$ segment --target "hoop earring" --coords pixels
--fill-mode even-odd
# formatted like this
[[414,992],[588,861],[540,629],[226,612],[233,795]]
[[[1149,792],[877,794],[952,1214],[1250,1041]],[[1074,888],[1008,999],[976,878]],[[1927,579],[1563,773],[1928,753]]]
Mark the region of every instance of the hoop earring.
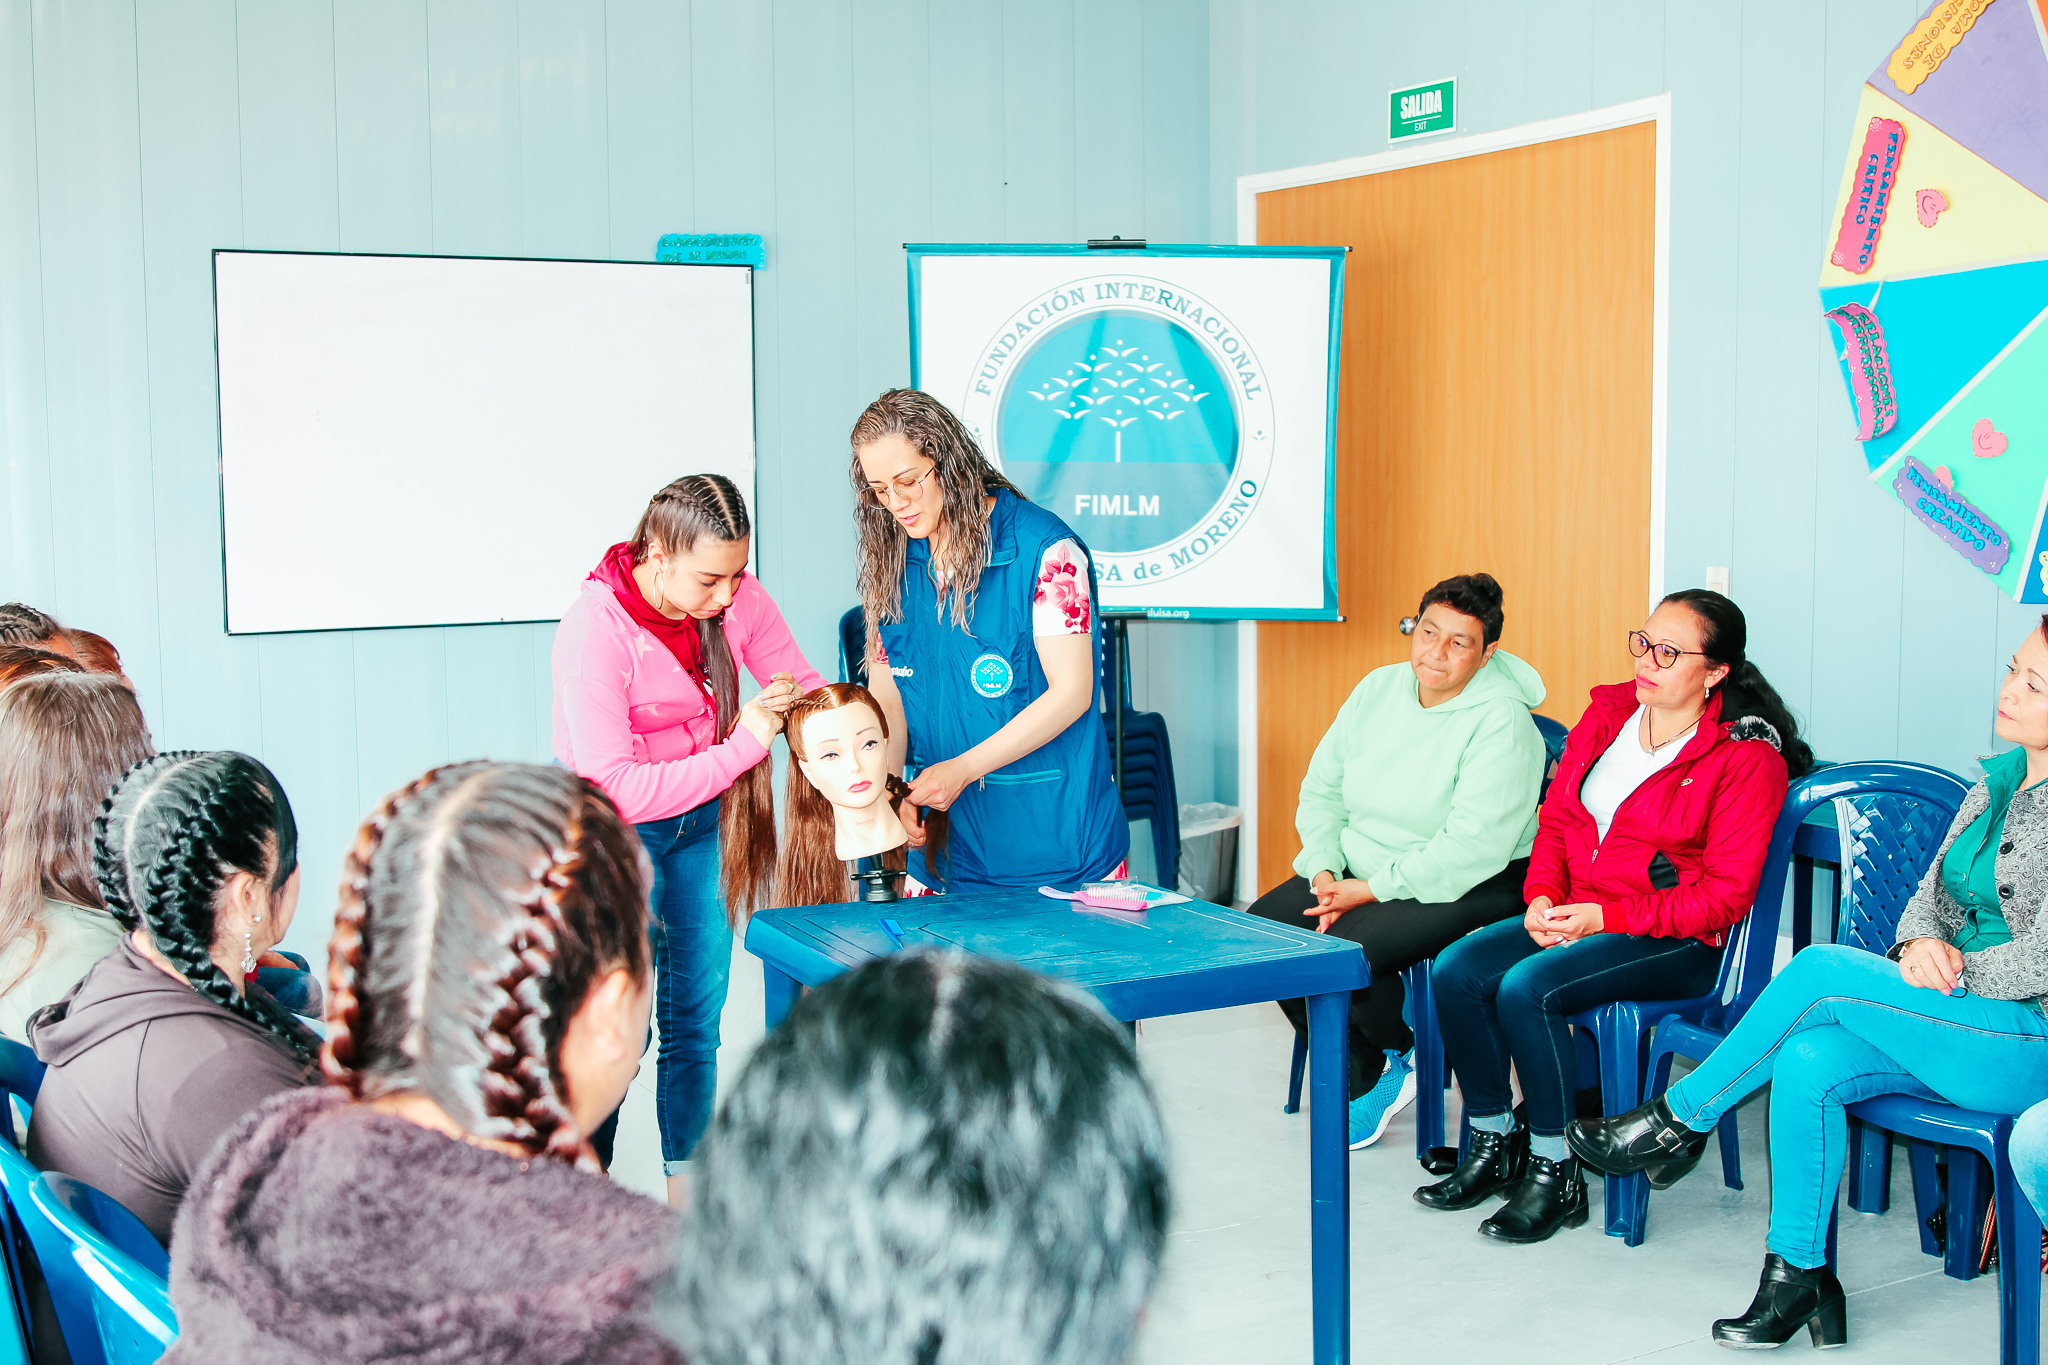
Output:
[[655,606],[657,611],[666,614],[669,609],[661,583],[662,573],[661,568],[656,568],[651,575],[651,580],[655,589],[656,599]]

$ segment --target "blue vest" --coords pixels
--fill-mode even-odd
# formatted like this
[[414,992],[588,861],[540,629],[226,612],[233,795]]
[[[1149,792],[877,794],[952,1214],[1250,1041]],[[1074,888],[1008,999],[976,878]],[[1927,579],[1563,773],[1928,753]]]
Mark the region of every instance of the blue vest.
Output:
[[[904,703],[912,758],[926,764],[957,756],[993,735],[1047,689],[1033,637],[1032,610],[1039,559],[1059,539],[1080,539],[1057,517],[1007,490],[998,490],[990,522],[990,554],[977,588],[969,635],[952,622],[950,600],[941,619],[926,540],[911,540],[904,569],[901,620],[880,625],[878,632]],[[1102,632],[1092,556],[1090,574],[1093,705],[1050,742],[964,789],[951,807],[950,847],[936,870],[927,868],[922,849],[910,853],[910,873],[925,884],[950,891],[1042,885],[1107,877],[1128,854],[1128,827],[1114,786],[1100,711]]]

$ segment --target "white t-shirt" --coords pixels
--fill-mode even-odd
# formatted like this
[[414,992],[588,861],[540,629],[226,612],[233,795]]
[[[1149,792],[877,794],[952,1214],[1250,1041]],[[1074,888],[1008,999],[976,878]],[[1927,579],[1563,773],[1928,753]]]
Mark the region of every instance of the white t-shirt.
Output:
[[1594,819],[1602,842],[1620,804],[1652,775],[1674,760],[1697,729],[1697,724],[1662,745],[1653,753],[1644,751],[1640,737],[1644,707],[1640,706],[1588,773],[1580,789],[1580,799]]

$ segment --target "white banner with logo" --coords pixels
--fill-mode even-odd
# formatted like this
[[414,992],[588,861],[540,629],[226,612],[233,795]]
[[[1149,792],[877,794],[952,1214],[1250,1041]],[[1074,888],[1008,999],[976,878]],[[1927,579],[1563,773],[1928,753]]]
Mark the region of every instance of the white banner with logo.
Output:
[[913,383],[952,407],[1008,479],[1075,530],[1094,555],[1104,607],[1164,619],[1334,619],[1337,614],[1333,534],[1334,421],[1344,248],[1163,246],[1136,250],[1092,250],[1083,246],[911,245],[909,251]]

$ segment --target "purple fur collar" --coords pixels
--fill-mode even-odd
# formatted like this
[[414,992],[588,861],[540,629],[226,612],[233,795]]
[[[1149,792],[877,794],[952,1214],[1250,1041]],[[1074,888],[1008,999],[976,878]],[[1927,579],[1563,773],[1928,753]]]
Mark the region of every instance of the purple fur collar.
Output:
[[340,1090],[323,1087],[281,1095],[259,1108],[226,1137],[191,1186],[173,1231],[171,1287],[182,1335],[164,1361],[324,1365],[389,1360],[544,1365],[589,1361],[673,1365],[680,1357],[653,1326],[648,1309],[674,1258],[676,1223],[669,1210],[600,1176],[545,1159],[525,1161],[458,1141],[348,1102]]

